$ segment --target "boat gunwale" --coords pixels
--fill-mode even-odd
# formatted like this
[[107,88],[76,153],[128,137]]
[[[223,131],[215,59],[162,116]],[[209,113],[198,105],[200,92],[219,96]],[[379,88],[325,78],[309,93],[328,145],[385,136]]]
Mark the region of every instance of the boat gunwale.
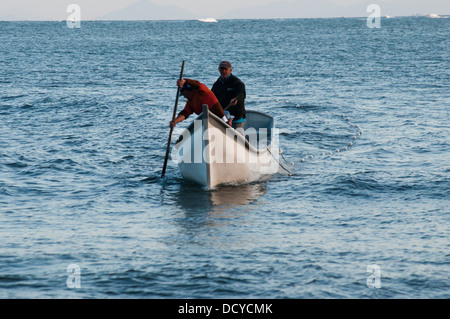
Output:
[[[235,136],[239,139],[243,140],[245,144],[245,148],[249,151],[257,154],[258,155],[267,151],[271,152],[270,149],[272,142],[272,138],[270,144],[264,148],[258,149],[247,140],[243,135],[238,132],[231,126],[225,122],[212,112],[208,110],[208,116],[213,119],[220,125],[226,129],[231,128],[236,131]],[[195,121],[196,120],[203,120],[203,111],[196,119],[190,123],[186,129],[181,133],[175,145],[181,142],[185,131],[192,132]],[[273,121],[273,117],[264,113],[258,111],[248,110],[247,109],[247,113],[255,113],[269,118]],[[275,126],[272,125],[271,129]]]

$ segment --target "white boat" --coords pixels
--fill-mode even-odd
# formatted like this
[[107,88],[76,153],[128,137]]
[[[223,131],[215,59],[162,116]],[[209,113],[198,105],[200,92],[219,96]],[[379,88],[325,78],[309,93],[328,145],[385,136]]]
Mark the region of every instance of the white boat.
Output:
[[192,181],[211,189],[218,185],[225,184],[249,183],[271,175],[278,172],[280,166],[279,161],[278,135],[274,125],[274,118],[261,112],[246,110],[245,137],[208,110],[207,106],[203,106],[203,112],[183,132],[172,150],[172,158],[177,164],[184,179]]
[[198,18],[200,19],[196,19],[201,22],[214,23],[219,22],[214,18]]

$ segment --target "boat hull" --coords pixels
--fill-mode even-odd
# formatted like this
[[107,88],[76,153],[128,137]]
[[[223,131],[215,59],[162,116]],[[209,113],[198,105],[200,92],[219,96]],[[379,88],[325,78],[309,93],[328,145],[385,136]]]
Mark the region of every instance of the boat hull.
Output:
[[[242,135],[212,113],[205,107],[202,114],[182,133],[172,152],[172,158],[176,158],[181,174],[184,178],[209,188],[224,184],[235,184],[252,182],[259,179],[264,175],[269,175],[278,171],[278,159],[273,155],[278,155],[278,149],[274,149],[273,136],[273,118],[266,116],[266,127],[250,128],[246,130],[247,138]],[[248,116],[251,115],[263,117],[263,113],[248,111]],[[250,143],[253,138],[256,144],[266,146],[261,148],[256,147]],[[263,137],[264,129],[266,133],[266,145]]]

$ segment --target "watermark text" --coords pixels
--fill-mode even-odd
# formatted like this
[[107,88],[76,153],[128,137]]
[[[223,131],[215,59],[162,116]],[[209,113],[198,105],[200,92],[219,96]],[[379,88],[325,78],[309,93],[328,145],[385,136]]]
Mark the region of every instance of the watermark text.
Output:
[[381,28],[381,9],[379,5],[375,4],[371,4],[368,6],[366,11],[369,13],[371,13],[367,19],[367,26],[370,28]]
[[67,286],[69,289],[80,288],[81,288],[81,269],[79,265],[75,264],[69,264],[67,268],[67,273],[68,271],[69,275],[66,281]]
[[71,4],[67,6],[66,11],[66,12],[71,14],[67,17],[66,22],[67,26],[72,29],[75,28],[81,28],[81,9],[79,5],[75,4]]
[[366,283],[368,288],[381,288],[381,269],[379,265],[376,264],[372,264],[367,266],[367,271],[369,274],[368,279],[367,277]]

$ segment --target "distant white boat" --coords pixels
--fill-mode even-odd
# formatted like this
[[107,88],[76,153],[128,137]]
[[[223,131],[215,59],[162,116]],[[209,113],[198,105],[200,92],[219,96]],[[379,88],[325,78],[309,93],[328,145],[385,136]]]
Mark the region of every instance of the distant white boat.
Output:
[[426,17],[431,18],[440,18],[440,16],[436,14],[429,14],[427,15],[426,16]]
[[214,18],[205,18],[201,19],[196,19],[201,22],[214,23],[219,22]]

